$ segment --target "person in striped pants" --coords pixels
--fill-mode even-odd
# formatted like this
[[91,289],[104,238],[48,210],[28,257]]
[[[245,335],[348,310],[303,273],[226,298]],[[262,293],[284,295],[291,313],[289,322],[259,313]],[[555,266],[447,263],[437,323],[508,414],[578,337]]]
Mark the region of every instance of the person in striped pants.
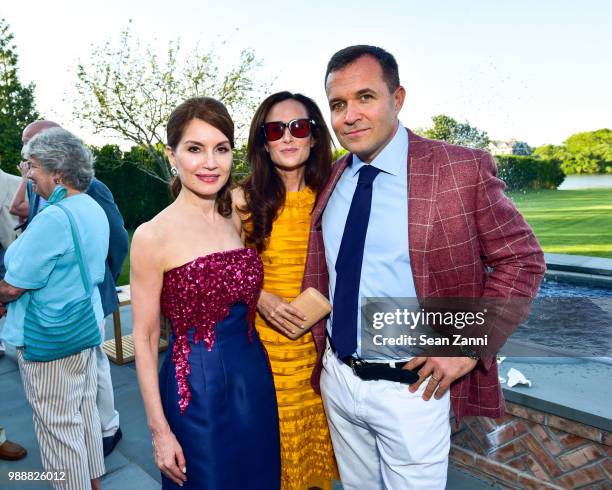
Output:
[[[100,293],[97,287],[104,279],[109,239],[109,224],[103,209],[85,192],[93,176],[93,155],[80,139],[62,128],[51,128],[39,133],[28,142],[22,152],[29,165],[28,178],[32,180],[34,191],[47,201],[47,205],[35,216],[26,231],[6,250],[5,261],[7,270],[4,280],[0,281],[0,303],[8,305],[8,313],[2,334],[6,341],[17,347],[17,357],[26,397],[32,408],[34,424],[44,470],[52,474],[53,488],[70,490],[100,489],[99,479],[105,472],[102,437],[99,414],[96,406],[97,372],[94,348],[100,343],[99,326],[104,317]],[[70,321],[73,330],[62,338],[63,342],[50,343],[42,338],[27,337],[25,329],[33,325],[25,320],[32,317],[35,304],[48,317],[63,311],[67,321],[73,310],[70,304],[91,302],[90,320],[82,323]],[[90,341],[73,343],[73,350],[65,350],[64,343],[70,344],[72,339],[90,338],[93,331]],[[37,357],[32,354],[35,348],[49,351],[49,355]]]

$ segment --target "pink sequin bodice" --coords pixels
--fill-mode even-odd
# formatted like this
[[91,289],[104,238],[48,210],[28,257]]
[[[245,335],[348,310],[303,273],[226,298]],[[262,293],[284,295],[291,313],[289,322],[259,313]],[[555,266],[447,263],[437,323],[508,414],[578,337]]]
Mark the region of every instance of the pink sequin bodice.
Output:
[[179,392],[181,414],[187,408],[191,395],[187,379],[190,372],[189,357],[191,349],[187,332],[195,327],[194,342],[204,342],[208,350],[212,350],[215,340],[215,326],[227,316],[232,305],[243,301],[248,307],[248,336],[252,333],[254,316],[263,278],[263,269],[257,250],[242,248],[214,253],[199,257],[188,263],[167,271],[164,276],[161,298],[161,310],[164,317],[171,321],[175,339],[172,355]]

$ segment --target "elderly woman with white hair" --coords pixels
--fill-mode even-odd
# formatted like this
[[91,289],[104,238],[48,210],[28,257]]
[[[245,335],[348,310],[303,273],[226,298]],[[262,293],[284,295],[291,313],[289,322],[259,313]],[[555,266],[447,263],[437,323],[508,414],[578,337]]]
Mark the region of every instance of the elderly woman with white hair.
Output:
[[35,428],[45,470],[53,473],[53,487],[72,489],[99,488],[99,478],[105,472],[99,416],[96,407],[96,365],[93,350],[101,341],[98,325],[103,318],[102,304],[97,285],[103,281],[109,240],[109,225],[103,209],[85,193],[93,177],[93,155],[80,139],[62,128],[52,128],[41,132],[29,141],[21,152],[29,164],[28,178],[33,182],[34,191],[47,201],[46,207],[37,214],[24,233],[10,246],[5,255],[6,275],[0,283],[0,303],[9,310],[2,337],[17,347],[18,362],[27,399],[32,408]]

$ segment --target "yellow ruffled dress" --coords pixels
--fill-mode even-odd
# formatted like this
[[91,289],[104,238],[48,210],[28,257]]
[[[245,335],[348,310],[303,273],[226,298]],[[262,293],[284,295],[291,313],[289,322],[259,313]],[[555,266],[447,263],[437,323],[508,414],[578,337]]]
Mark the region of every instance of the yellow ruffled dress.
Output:
[[[312,486],[324,489],[332,489],[332,479],[338,478],[327,422],[321,398],[314,391],[310,383],[311,374],[317,358],[316,350],[311,331],[294,341],[284,336],[266,322],[258,313],[255,322],[260,337],[268,353],[273,373],[279,409],[281,444],[282,490],[305,490]],[[267,248],[261,255],[264,266],[264,290],[292,301],[300,292],[307,252],[309,229],[315,193],[306,186],[302,191],[287,193],[284,207],[275,221]]]

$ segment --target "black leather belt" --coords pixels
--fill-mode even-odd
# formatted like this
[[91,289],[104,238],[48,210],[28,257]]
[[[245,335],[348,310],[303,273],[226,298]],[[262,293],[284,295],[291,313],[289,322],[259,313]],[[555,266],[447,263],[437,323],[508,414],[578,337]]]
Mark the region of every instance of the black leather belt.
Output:
[[362,380],[380,380],[380,379],[407,384],[412,384],[419,380],[419,376],[415,370],[402,369],[408,362],[399,362],[393,367],[388,363],[382,363],[370,362],[350,356],[342,359],[342,362],[351,368],[354,374]]

